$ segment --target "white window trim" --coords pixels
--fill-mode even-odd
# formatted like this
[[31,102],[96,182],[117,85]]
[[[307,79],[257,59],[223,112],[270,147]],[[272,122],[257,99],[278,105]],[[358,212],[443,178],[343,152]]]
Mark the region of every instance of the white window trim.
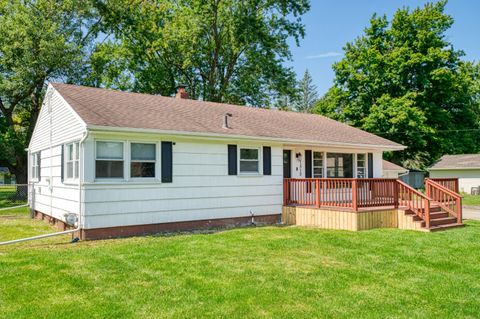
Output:
[[368,153],[356,153],[355,155],[355,159],[354,164],[355,174],[356,178],[360,178],[362,177],[358,177],[358,155],[364,155],[364,171],[365,169],[364,175],[366,175],[362,178],[368,178]]
[[[138,141],[137,140],[128,141],[128,150],[127,154],[128,160],[128,174],[126,177],[127,180],[137,181],[141,180],[148,181],[148,180],[153,181],[162,181],[160,176],[161,172],[160,159],[160,150],[159,146],[160,142],[152,141],[146,141],[142,140]],[[132,156],[131,149],[131,144],[150,144],[155,145],[155,161],[142,160],[144,161],[132,161],[131,156]],[[155,177],[131,177],[131,166],[132,162],[151,162],[155,163]]]
[[39,181],[40,171],[40,167],[38,164],[38,157],[41,156],[41,152],[39,151],[31,154],[31,178],[32,181]]
[[[127,159],[128,153],[127,147],[128,143],[126,141],[122,140],[97,139],[96,139],[94,141],[94,173],[95,181],[100,181],[98,182],[105,181],[128,181],[128,177],[130,173],[129,168],[129,162]],[[123,161],[123,177],[96,177],[96,160],[103,161]],[[97,142],[104,142],[123,143],[123,159],[97,159]]]
[[320,178],[325,178],[326,168],[325,164],[326,158],[326,152],[322,151],[314,150],[312,150],[311,168],[312,170],[311,174],[312,178],[316,178],[314,173],[315,167],[314,162],[315,158],[314,153],[321,153],[322,155],[322,177]]
[[[64,144],[64,160],[63,167],[64,173],[63,171],[64,180],[67,182],[73,182],[78,181],[79,177],[80,176],[75,176],[75,168],[77,165],[78,169],[78,173],[80,172],[79,168],[80,158],[80,152],[79,141],[75,141]],[[68,157],[68,148],[71,144],[73,147],[73,154],[71,162],[73,163],[72,170],[72,177],[68,177],[68,173],[67,164],[69,162]],[[77,147],[74,147],[76,143]],[[77,155],[77,151],[78,149],[78,153]],[[65,153],[66,150],[66,155]]]
[[[240,145],[237,146],[238,149],[237,160],[238,175],[241,176],[263,176],[262,171],[263,173],[263,156],[262,147],[258,146]],[[241,153],[241,149],[254,149],[258,150],[258,171],[256,172],[242,172],[241,169],[240,164],[241,158],[240,160]],[[248,161],[254,161],[252,160],[245,160]]]

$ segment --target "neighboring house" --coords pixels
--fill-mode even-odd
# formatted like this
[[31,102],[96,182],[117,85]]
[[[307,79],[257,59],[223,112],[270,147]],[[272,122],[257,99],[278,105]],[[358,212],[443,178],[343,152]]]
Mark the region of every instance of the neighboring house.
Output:
[[199,101],[187,99],[182,87],[175,98],[123,92],[62,84],[50,84],[29,147],[29,181],[35,184],[31,207],[41,216],[63,223],[68,213],[78,214],[82,238],[88,239],[214,226],[244,224],[253,221],[269,223],[279,222],[286,193],[294,190],[284,186],[284,177],[301,178],[307,177],[362,178],[383,177],[382,152],[402,150],[404,146],[327,118],[315,115]]
[[4,167],[0,167],[0,185],[3,184],[7,183],[7,178],[6,178],[9,173],[9,172],[8,168]]
[[444,155],[439,161],[429,168],[430,177],[435,178],[449,178],[453,177],[458,178],[459,190],[462,192],[470,193],[473,187],[480,187],[480,154],[462,154],[460,155]]
[[384,160],[383,161],[383,170],[382,177],[387,178],[397,178],[400,176],[408,173],[408,169],[406,169],[398,165],[388,161]]

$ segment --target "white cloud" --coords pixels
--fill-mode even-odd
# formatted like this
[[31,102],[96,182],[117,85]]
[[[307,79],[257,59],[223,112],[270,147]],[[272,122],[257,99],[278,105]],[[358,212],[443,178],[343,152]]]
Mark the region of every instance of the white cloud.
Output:
[[335,57],[342,56],[343,54],[338,52],[330,51],[331,52],[327,52],[314,55],[310,55],[305,58],[307,59],[320,59],[324,58]]

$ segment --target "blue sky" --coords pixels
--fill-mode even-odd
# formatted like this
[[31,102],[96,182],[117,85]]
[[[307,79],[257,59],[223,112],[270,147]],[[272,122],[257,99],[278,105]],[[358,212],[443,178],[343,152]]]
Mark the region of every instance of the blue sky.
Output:
[[[286,64],[293,67],[299,77],[303,74],[306,68],[308,68],[318,89],[319,94],[323,95],[332,85],[334,76],[331,65],[342,58],[342,47],[347,43],[363,33],[363,29],[368,25],[370,17],[375,12],[381,15],[385,14],[390,18],[397,9],[404,6],[412,8],[420,6],[429,1],[418,0],[311,0],[311,11],[304,16],[303,21],[306,27],[306,35],[298,47],[291,40],[291,49],[293,56],[293,61]],[[446,7],[446,13],[452,16],[456,22],[447,34],[448,38],[453,44],[455,48],[464,50],[466,54],[466,59],[480,61],[480,20],[478,16],[480,9],[480,0],[450,0]]]

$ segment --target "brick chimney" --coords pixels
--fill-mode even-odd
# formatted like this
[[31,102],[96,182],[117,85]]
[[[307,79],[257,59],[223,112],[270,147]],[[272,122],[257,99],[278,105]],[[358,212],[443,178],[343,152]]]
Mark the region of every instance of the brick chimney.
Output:
[[190,98],[189,97],[188,93],[186,91],[186,85],[180,84],[177,87],[177,92],[175,96],[175,98],[186,99]]

